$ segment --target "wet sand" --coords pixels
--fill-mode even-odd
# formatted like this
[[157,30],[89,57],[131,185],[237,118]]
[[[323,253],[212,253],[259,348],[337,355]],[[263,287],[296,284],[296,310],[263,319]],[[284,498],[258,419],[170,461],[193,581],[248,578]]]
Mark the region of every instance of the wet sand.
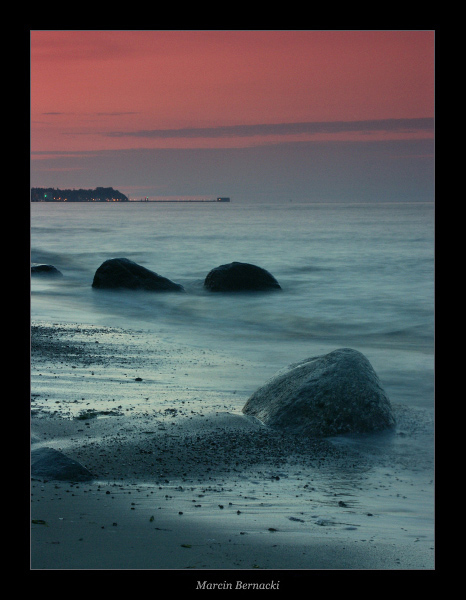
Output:
[[77,325],[33,324],[31,334],[31,448],[51,447],[83,465],[94,475],[89,481],[65,481],[31,474],[31,569],[152,569],[189,572],[190,589],[202,582],[253,582],[285,582],[290,574],[324,570],[434,569],[434,543],[431,517],[432,481],[421,473],[415,486],[410,472],[392,468],[382,461],[368,462],[357,450],[324,440],[310,440],[273,432],[240,412],[250,393],[260,384],[257,366],[202,348],[194,348],[142,332]]

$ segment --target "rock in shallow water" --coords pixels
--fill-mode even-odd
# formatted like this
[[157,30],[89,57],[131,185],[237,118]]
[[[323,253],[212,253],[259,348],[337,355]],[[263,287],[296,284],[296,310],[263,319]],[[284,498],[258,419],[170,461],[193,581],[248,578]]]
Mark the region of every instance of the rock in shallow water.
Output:
[[184,292],[184,287],[126,258],[114,258],[106,261],[98,268],[94,276],[92,287],[102,289],[116,289],[123,288],[135,290],[162,291],[167,291]]
[[313,357],[292,365],[278,373],[250,397],[243,408],[245,414],[252,415],[271,428],[318,437],[324,437],[347,433],[362,433],[380,431],[396,425],[388,397],[382,388],[379,379],[367,358],[361,353],[352,349],[343,348],[321,356]]
[[281,287],[275,278],[266,270],[258,266],[247,263],[233,262],[232,263],[221,265],[211,270],[205,278],[204,286],[211,291],[222,291],[226,292],[237,291],[263,291],[277,289],[281,289]]
[[60,277],[64,275],[56,268],[52,265],[44,264],[35,264],[31,266],[31,275],[49,276]]
[[78,462],[68,457],[59,451],[48,447],[44,447],[31,450],[31,475],[36,477],[50,479],[69,481],[89,481],[95,478],[91,472]]

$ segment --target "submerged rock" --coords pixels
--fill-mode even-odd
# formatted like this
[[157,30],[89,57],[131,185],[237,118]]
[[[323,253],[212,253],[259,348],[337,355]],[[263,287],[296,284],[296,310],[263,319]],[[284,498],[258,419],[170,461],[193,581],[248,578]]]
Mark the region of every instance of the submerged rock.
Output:
[[44,264],[35,264],[31,266],[31,275],[50,276],[56,276],[60,277],[64,275],[60,272],[57,268],[52,265]]
[[243,408],[245,414],[252,415],[271,428],[318,437],[325,437],[345,433],[360,433],[380,431],[396,425],[389,399],[381,386],[379,379],[367,358],[361,353],[352,349],[343,348],[321,356],[313,357],[292,365],[278,373],[255,392],[248,400]]
[[114,258],[106,261],[98,268],[94,276],[92,287],[103,289],[114,289],[123,288],[135,290],[164,291],[169,291],[184,292],[183,286],[172,281],[126,258]]
[[36,477],[50,479],[69,481],[89,481],[95,478],[93,474],[85,467],[75,460],[68,457],[61,452],[48,447],[43,447],[31,450],[31,475]]
[[221,265],[211,270],[205,278],[204,286],[211,291],[223,291],[227,292],[234,291],[263,291],[277,289],[281,289],[281,287],[275,278],[266,270],[253,264],[237,262]]

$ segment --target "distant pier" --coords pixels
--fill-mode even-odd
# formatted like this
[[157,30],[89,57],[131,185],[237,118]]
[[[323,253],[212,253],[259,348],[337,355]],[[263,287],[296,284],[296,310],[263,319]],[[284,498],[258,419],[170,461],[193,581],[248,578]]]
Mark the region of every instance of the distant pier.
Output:
[[168,203],[166,202],[173,203],[205,203],[230,202],[230,197],[219,197],[215,199],[160,199],[150,200],[147,198],[133,201],[137,202],[161,202]]

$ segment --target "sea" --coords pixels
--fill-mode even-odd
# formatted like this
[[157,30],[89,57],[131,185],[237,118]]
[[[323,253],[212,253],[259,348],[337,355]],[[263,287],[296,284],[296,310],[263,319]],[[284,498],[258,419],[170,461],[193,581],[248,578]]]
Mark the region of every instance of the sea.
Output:
[[[169,398],[174,402],[180,389],[191,409],[219,401],[239,418],[249,395],[285,366],[344,347],[358,350],[368,358],[392,404],[397,423],[394,430],[373,434],[336,436],[328,441],[346,453],[357,455],[359,468],[366,470],[365,480],[354,479],[354,469],[347,472],[330,465],[313,480],[322,486],[321,510],[332,511],[338,522],[338,508],[331,509],[326,496],[344,494],[359,503],[361,527],[371,539],[404,544],[427,558],[421,563],[430,568],[434,546],[435,504],[435,205],[430,202],[317,203],[313,202],[232,202],[30,203],[30,262],[52,264],[64,275],[58,278],[32,277],[30,287],[30,323],[73,327],[82,326],[123,330],[142,348],[172,347],[164,360],[177,362],[179,383]],[[127,258],[183,286],[186,293],[165,293],[97,290],[91,287],[95,272],[105,260],[117,257]],[[204,288],[204,280],[211,269],[234,261],[252,263],[269,271],[279,281],[281,291],[248,293],[212,293]],[[196,371],[199,361],[190,360],[201,353],[219,358],[215,368]],[[290,472],[280,474],[281,479],[301,476]],[[366,513],[376,515],[368,528]],[[150,402],[161,402],[156,393]]]
[[[357,349],[369,359],[393,405],[403,408],[405,432],[422,432],[421,452],[430,460],[434,446],[435,379],[434,352],[435,205],[430,202],[365,203],[267,202],[227,202],[30,203],[30,262],[52,264],[63,273],[63,278],[31,278],[31,322],[78,323],[135,330],[171,342],[221,352],[257,368],[257,388],[276,372],[290,364],[343,347]],[[97,290],[91,287],[95,271],[106,259],[125,257],[185,287],[185,293],[165,293]],[[211,269],[234,261],[252,263],[269,271],[281,285],[281,291],[248,293],[211,293],[204,288],[204,279]],[[238,411],[248,398],[238,397]]]

